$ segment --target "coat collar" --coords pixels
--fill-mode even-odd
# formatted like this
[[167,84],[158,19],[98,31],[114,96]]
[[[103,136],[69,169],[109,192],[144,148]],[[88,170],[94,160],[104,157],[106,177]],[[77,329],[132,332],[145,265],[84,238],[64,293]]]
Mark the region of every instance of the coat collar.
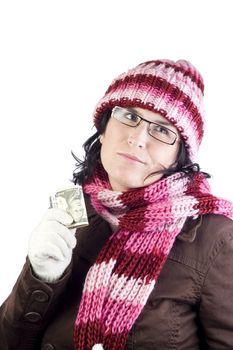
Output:
[[195,240],[198,228],[201,226],[202,222],[202,216],[198,216],[197,218],[188,218],[185,223],[180,233],[177,238],[180,240],[187,242],[192,242]]

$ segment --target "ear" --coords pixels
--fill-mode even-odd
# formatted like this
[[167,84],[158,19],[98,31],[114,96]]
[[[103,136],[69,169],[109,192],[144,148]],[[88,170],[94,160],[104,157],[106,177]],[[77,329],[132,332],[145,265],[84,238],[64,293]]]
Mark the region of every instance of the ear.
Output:
[[101,134],[99,138],[100,143],[102,144],[103,140],[103,134]]

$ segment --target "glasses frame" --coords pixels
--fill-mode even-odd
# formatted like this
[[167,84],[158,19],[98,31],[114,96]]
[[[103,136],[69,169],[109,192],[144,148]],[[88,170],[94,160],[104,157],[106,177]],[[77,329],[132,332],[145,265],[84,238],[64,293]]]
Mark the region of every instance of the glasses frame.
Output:
[[[113,118],[121,123],[130,127],[137,127],[143,121],[147,122],[149,125],[148,129],[148,133],[152,138],[157,140],[163,143],[170,145],[174,145],[178,138],[178,137],[177,133],[170,129],[158,123],[151,122],[147,120],[141,116],[137,113],[126,108],[118,106],[116,106],[112,109],[111,116]],[[168,130],[173,134],[175,138],[173,142],[171,143],[163,141],[150,134],[150,128],[151,124],[163,127],[163,128]],[[137,124],[133,126],[123,122],[116,117],[117,116],[113,114],[116,110],[117,109],[124,110],[128,111],[133,114],[138,118],[138,122]]]

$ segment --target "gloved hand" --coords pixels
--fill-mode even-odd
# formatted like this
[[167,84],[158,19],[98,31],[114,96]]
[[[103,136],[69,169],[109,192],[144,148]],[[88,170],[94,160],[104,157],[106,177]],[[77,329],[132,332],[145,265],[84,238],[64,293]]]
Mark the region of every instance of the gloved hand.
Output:
[[49,209],[40,223],[34,230],[30,236],[28,250],[28,255],[35,275],[45,282],[54,282],[58,280],[70,263],[72,258],[72,251],[76,244],[75,229],[70,230],[66,226],[72,223],[73,219],[65,210],[56,208]]

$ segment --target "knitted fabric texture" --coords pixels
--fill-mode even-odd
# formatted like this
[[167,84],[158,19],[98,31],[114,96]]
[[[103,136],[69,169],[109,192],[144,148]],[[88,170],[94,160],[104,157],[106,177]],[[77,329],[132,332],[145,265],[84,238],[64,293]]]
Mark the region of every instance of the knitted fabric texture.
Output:
[[203,174],[199,173],[195,175],[193,179],[182,173],[177,173],[146,187],[127,191],[122,193],[111,191],[105,172],[101,171],[95,179],[84,187],[85,192],[89,194],[93,205],[97,212],[106,220],[119,228],[106,243],[99,254],[94,265],[90,269],[86,277],[83,293],[74,329],[74,341],[76,349],[90,349],[94,347],[112,350],[115,349],[120,350],[125,348],[127,335],[144,307],[151,292],[155,286],[157,279],[171,249],[176,237],[180,232],[187,218],[211,213],[220,214],[233,218],[233,207],[232,203],[211,195],[208,183]]
[[173,124],[174,124],[182,136],[187,148],[191,160],[195,159],[200,144],[203,136],[204,124],[204,114],[203,101],[204,85],[202,77],[195,67],[189,62],[184,60],[180,60],[176,62],[168,60],[156,60],[143,63],[114,79],[101,100],[97,104],[94,114],[94,122],[97,128],[103,112],[110,110],[115,106],[128,107],[138,107],[147,109],[160,114],[166,118]]

